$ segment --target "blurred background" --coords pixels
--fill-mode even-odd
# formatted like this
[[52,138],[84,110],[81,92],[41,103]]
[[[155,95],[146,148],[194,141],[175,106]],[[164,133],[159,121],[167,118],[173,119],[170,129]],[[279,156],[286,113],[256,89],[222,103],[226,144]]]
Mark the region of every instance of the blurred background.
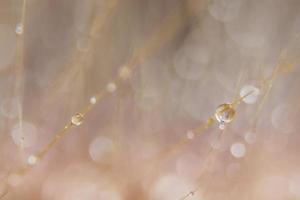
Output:
[[[193,190],[198,190],[185,199],[191,200],[300,200],[300,137],[299,133],[300,103],[299,99],[300,79],[300,0],[69,0],[0,0],[0,193],[9,192],[1,199],[12,200],[169,200],[179,200]],[[222,132],[217,125],[213,125],[196,137],[189,130],[197,127],[213,116],[217,106],[234,100],[246,86],[257,86],[270,77],[277,65],[282,65],[271,87],[259,90],[259,96],[246,99],[237,107],[235,119]],[[28,157],[43,148],[68,121],[96,94],[107,89],[112,92],[101,99],[86,117],[81,126],[71,129],[47,154],[37,165],[25,174],[17,172],[20,167],[28,165]],[[170,153],[167,149],[186,136],[190,141]],[[126,76],[126,80],[109,85],[119,76]]]

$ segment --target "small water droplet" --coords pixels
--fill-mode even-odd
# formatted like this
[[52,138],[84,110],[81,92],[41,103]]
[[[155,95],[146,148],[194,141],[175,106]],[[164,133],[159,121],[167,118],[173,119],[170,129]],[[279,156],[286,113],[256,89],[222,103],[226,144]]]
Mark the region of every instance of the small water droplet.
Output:
[[29,165],[35,165],[37,163],[38,159],[35,155],[31,155],[29,156],[27,161]]
[[77,126],[81,125],[83,121],[83,117],[84,118],[82,114],[80,113],[75,114],[77,115],[72,116],[71,120],[72,124],[76,125]]
[[246,85],[243,87],[242,88],[240,92],[240,95],[243,99],[244,102],[248,104],[254,104],[257,100],[258,97],[260,93],[260,91],[257,87],[250,85]]
[[90,98],[90,104],[96,104],[97,100],[97,98],[93,96],[93,97]]
[[231,104],[223,104],[219,106],[218,106],[215,113],[215,117],[219,123],[230,123],[234,118],[235,114],[235,110]]
[[115,83],[111,82],[112,83],[108,83],[106,88],[108,92],[112,93],[116,91],[117,87]]
[[15,33],[16,31],[16,34],[21,35],[23,32],[23,24],[19,23],[16,25]]
[[193,131],[188,131],[187,134],[187,138],[191,140],[194,139],[195,135]]

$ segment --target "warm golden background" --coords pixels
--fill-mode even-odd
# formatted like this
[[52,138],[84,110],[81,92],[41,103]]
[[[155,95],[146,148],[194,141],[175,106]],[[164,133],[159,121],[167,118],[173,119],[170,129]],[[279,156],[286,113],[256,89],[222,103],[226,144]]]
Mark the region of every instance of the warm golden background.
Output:
[[[300,122],[300,58],[300,0],[70,0],[0,0],[0,192],[6,194],[2,199],[9,200],[178,200],[186,194],[197,188],[195,195],[188,197],[189,200],[300,200]],[[269,93],[263,89],[255,104],[242,103],[238,108],[236,117],[223,134],[216,124],[183,146],[177,146],[176,151],[171,152],[166,150],[186,135],[189,130],[202,124],[212,115],[219,104],[232,101],[244,85],[255,85],[271,75],[274,68],[278,65],[280,56],[284,59],[282,67]],[[19,168],[27,165],[28,156],[34,154],[46,144],[70,119],[83,106],[89,103],[91,97],[100,91],[105,90],[108,83],[114,81],[120,68],[125,65],[132,67],[129,80],[119,83],[115,92],[104,97],[87,116],[81,126],[71,129],[34,168],[24,175],[18,172]],[[16,26],[23,21],[24,32],[20,34],[16,33]]]

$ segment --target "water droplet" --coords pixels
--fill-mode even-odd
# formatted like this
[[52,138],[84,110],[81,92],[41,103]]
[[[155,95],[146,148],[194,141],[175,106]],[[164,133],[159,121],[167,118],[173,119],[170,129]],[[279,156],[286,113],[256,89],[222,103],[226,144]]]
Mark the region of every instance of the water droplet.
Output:
[[235,110],[232,106],[231,104],[223,104],[219,106],[218,106],[215,113],[215,118],[216,118],[218,122],[223,123],[230,123],[234,118],[235,114]]
[[234,157],[239,158],[244,157],[246,153],[246,148],[244,144],[242,143],[234,143],[231,147],[230,149],[231,153]]
[[195,135],[193,131],[188,131],[187,134],[187,138],[191,140],[194,139]]
[[240,95],[243,99],[244,102],[248,104],[254,104],[257,100],[259,93],[260,95],[260,91],[257,87],[250,85],[246,85],[243,87],[242,88],[240,92]]
[[21,35],[23,32],[23,24],[19,23],[16,25],[15,33],[16,31],[16,34]]
[[30,165],[35,165],[37,163],[38,159],[35,155],[30,155],[27,160],[27,163]]
[[77,126],[81,125],[83,121],[84,118],[82,114],[80,113],[75,114],[77,115],[72,116],[71,120],[72,124],[76,125]]
[[93,96],[93,97],[90,98],[90,104],[96,104],[97,100],[97,98]]
[[112,82],[106,85],[108,86],[106,88],[108,92],[112,93],[116,91],[117,87],[115,83]]

